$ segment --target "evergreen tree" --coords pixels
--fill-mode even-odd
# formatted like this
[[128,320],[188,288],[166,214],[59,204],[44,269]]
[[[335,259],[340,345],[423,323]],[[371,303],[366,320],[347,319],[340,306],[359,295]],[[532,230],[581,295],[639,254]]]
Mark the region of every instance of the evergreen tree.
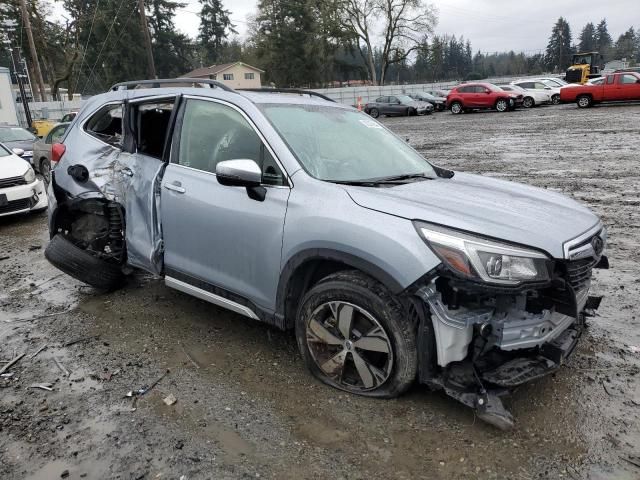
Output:
[[230,11],[224,9],[221,0],[199,0],[202,6],[201,15],[201,21],[198,38],[201,46],[201,62],[207,66],[219,63],[223,53],[223,48],[228,44],[226,40],[230,34],[238,34],[230,19]]
[[611,51],[613,42],[608,30],[606,19],[602,19],[600,23],[596,26],[595,41],[595,50],[602,54],[605,60],[606,61],[610,59]]
[[627,61],[631,61],[635,60],[637,53],[637,35],[633,27],[630,27],[624,34],[620,35],[615,44],[615,57],[619,59],[626,59]]
[[596,29],[593,23],[590,22],[585,25],[580,34],[579,41],[579,46],[578,48],[580,52],[587,52],[596,50]]
[[571,31],[568,22],[561,16],[553,27],[546,51],[546,62],[548,67],[557,71],[564,71],[571,62],[571,58],[573,51],[571,44]]
[[170,0],[147,0],[148,22],[152,39],[152,47],[158,78],[173,78],[184,74],[193,68],[195,62],[195,46],[187,36],[176,31],[174,20],[176,9],[184,7],[185,4]]

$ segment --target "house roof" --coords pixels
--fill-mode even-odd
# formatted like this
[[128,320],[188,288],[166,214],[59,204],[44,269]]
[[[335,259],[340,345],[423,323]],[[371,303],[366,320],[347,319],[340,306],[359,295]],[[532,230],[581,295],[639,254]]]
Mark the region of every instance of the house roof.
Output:
[[181,78],[194,78],[207,77],[218,74],[236,65],[240,65],[253,70],[260,73],[264,73],[264,71],[256,67],[246,64],[242,62],[233,62],[231,63],[227,63],[198,68],[181,76]]

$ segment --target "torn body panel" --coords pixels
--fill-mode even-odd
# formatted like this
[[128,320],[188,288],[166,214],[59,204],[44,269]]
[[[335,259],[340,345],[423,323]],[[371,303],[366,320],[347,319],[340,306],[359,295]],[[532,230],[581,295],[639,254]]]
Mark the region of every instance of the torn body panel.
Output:
[[[162,243],[159,214],[159,183],[166,164],[161,160],[138,153],[130,153],[105,141],[120,141],[119,137],[102,140],[84,131],[86,125],[81,121],[79,128],[73,129],[70,135],[80,137],[68,139],[69,143],[83,142],[82,158],[76,158],[74,150],[70,149],[54,170],[54,177],[50,190],[57,206],[64,207],[64,203],[84,198],[101,198],[106,202],[120,205],[124,214],[124,232],[127,248],[127,262],[130,266],[141,268],[159,275],[163,270]],[[58,230],[55,219],[51,219],[50,232]],[[64,198],[54,192],[57,187],[64,194]],[[55,175],[61,170],[65,174]]]

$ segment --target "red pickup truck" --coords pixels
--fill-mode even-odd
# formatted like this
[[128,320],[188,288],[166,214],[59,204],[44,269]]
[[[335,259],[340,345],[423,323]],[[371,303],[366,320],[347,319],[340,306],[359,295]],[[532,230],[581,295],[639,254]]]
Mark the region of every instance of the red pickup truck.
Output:
[[597,85],[588,84],[580,85],[568,85],[560,89],[560,102],[565,103],[577,102],[578,107],[585,108],[591,107],[594,103],[607,102],[632,101],[636,100],[640,101],[640,73],[634,72],[621,72],[607,75],[605,81]]

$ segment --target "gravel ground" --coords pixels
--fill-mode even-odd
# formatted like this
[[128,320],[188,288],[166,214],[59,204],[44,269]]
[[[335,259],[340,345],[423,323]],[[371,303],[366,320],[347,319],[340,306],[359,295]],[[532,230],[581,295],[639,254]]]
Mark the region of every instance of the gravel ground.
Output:
[[[520,389],[507,401],[518,423],[513,431],[503,433],[475,419],[473,413],[443,395],[418,386],[399,399],[385,401],[350,396],[320,384],[305,371],[292,336],[166,288],[159,279],[141,274],[133,276],[124,290],[102,294],[60,273],[47,263],[42,253],[47,241],[45,214],[0,219],[0,362],[27,353],[0,381],[0,479],[110,478],[131,479],[268,478],[375,478],[636,479],[640,477],[640,337],[637,300],[640,293],[640,176],[640,105],[577,109],[573,106],[547,107],[510,113],[436,114],[429,117],[394,118],[382,120],[434,162],[448,168],[499,177],[560,191],[586,203],[602,217],[609,229],[610,271],[597,271],[593,289],[606,297],[572,359],[556,374]],[[52,391],[29,387],[41,383],[52,383]],[[143,396],[134,393],[162,379]],[[171,393],[178,401],[171,406],[162,401]],[[30,358],[42,345],[48,347]]]

